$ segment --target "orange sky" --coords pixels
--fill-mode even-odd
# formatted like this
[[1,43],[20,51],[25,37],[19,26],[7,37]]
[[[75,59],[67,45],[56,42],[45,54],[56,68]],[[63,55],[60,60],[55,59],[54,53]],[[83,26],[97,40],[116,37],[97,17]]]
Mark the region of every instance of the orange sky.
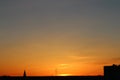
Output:
[[[50,76],[57,75],[62,74],[81,75],[103,75],[103,66],[106,65],[110,65],[114,63],[118,64],[120,61],[118,55],[119,57],[119,52],[120,46],[113,41],[107,41],[107,38],[102,39],[102,37],[99,39],[84,38],[84,36],[81,36],[80,38],[72,36],[69,34],[67,34],[67,37],[63,35],[62,36],[56,36],[56,34],[52,34],[52,38],[51,36],[50,38],[48,34],[47,37],[41,39],[40,37],[30,35],[24,38],[16,40],[17,41],[7,41],[3,43],[2,42],[1,50],[0,50],[2,54],[1,53],[0,63],[1,67],[0,68],[0,75],[10,75],[12,76],[23,75],[23,71],[25,70],[27,71],[27,75],[38,76],[45,76],[49,75]],[[62,68],[58,66],[62,64],[67,64],[65,69],[60,69]],[[58,70],[57,74],[55,72],[56,68],[58,68]],[[73,39],[69,39],[73,37],[75,38]]]
[[20,1],[12,0],[0,0],[0,76],[4,75],[17,76],[22,76],[25,69],[28,76],[44,76],[66,75],[103,75],[103,66],[106,65],[119,64],[120,62],[120,21],[120,0],[110,0],[109,2],[104,0],[18,0]]

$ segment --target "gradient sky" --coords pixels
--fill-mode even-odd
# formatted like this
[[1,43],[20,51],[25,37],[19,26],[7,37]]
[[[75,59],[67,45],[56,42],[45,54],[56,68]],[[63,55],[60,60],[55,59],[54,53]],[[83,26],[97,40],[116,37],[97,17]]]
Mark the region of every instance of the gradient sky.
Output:
[[[120,0],[0,0],[0,75],[10,75],[14,76],[18,75],[22,75],[24,70],[26,70],[28,75],[36,76],[39,75],[51,75],[69,74],[74,75],[103,75],[103,65],[119,64],[120,62]],[[56,72],[57,69],[57,74]]]

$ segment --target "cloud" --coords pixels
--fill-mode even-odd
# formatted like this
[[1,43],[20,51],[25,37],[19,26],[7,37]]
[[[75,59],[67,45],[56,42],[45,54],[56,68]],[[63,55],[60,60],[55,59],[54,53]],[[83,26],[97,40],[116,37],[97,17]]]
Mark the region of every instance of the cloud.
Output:
[[73,55],[69,55],[68,57],[71,61],[79,63],[87,64],[98,65],[102,66],[106,65],[119,64],[120,62],[120,57],[110,58],[105,58],[103,57],[101,58],[97,56],[98,57],[92,56],[81,56]]
[[120,62],[120,57],[115,57],[117,58],[112,58],[111,61],[116,62]]
[[68,57],[75,60],[79,60],[90,59],[90,57],[86,56],[76,56],[72,55],[74,56],[70,56]]
[[95,61],[92,62],[92,64],[102,65],[106,65],[119,64],[120,62],[120,57],[116,57],[116,58],[105,59],[99,60],[99,59]]
[[77,63],[90,64],[95,60],[96,60],[95,57],[91,56],[82,56],[70,55],[72,56],[68,56],[68,59],[73,62]]

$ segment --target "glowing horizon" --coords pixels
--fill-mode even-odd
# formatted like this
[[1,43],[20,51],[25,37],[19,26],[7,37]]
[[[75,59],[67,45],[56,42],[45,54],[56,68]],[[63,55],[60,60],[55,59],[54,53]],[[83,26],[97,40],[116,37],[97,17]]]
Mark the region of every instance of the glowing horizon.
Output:
[[112,0],[108,1],[102,0],[49,0],[18,0],[20,1],[12,0],[1,0],[0,3],[0,75],[21,76],[23,75],[23,71],[26,70],[28,76],[53,76],[57,74],[65,75],[69,74],[76,75],[103,75],[103,66],[106,65],[119,64],[120,62],[120,16],[120,0]]

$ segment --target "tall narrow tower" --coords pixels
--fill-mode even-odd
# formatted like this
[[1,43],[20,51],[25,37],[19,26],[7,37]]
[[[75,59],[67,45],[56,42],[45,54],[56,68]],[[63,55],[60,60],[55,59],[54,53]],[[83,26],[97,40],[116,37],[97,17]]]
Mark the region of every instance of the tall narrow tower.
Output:
[[24,70],[23,76],[25,79],[26,75],[26,71]]

